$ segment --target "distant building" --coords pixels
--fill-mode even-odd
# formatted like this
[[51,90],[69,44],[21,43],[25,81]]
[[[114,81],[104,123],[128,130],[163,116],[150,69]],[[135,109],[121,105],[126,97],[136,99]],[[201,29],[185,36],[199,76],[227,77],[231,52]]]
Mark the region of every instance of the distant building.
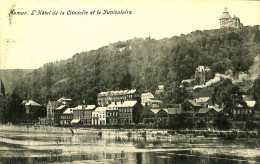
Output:
[[256,101],[252,100],[248,101],[245,101],[246,104],[243,105],[239,104],[233,109],[232,108],[233,117],[234,115],[234,120],[243,120],[247,117],[252,114],[254,114],[254,118],[255,117],[255,113],[254,113],[253,109],[255,105]]
[[60,106],[55,109],[54,110],[54,124],[56,125],[60,125],[61,116],[64,111],[68,108],[66,105],[62,105]]
[[94,106],[96,105],[78,105],[77,107],[73,108],[73,121],[72,119],[71,124],[86,125],[91,125],[92,123],[92,113],[96,107]]
[[130,124],[138,123],[140,120],[143,106],[142,105],[140,102],[141,101],[133,100],[131,101],[125,101],[113,102],[109,105],[107,107],[107,116],[108,124],[113,125],[114,125],[117,123],[121,125],[132,125]]
[[231,17],[227,9],[228,8],[225,8],[223,13],[222,14],[222,15],[219,20],[220,20],[220,28],[230,28],[228,27],[239,28],[244,26],[242,25],[244,24],[240,23],[240,19],[234,15],[235,16]]
[[54,110],[56,109],[57,105],[57,101],[49,101],[46,106],[47,114],[47,120],[48,124],[54,124]]
[[160,126],[168,126],[171,118],[168,109],[160,108],[156,109],[149,109],[144,112],[143,120],[144,124],[155,124],[159,125],[160,123]]
[[123,101],[119,102],[117,106],[118,106],[118,112],[119,120],[119,124],[124,125],[128,124],[128,125],[132,124],[137,123],[141,120],[138,119],[141,118],[141,111],[143,107],[141,104],[142,103],[135,100],[133,101]]
[[92,112],[95,110],[96,106],[94,105],[88,105],[85,107],[86,111],[86,117],[87,125],[92,125]]
[[120,102],[121,100],[125,101],[136,100],[141,102],[141,94],[135,89],[131,90],[128,90],[112,91],[103,92],[99,93],[97,97],[98,101],[98,105],[103,107],[108,105],[112,103],[110,102]]
[[106,121],[107,125],[118,125],[118,118],[119,120],[118,113],[118,107],[113,101],[113,103],[107,106],[106,115]]
[[209,101],[210,101],[210,97],[200,97],[193,100],[204,107],[208,107]]
[[211,125],[209,124],[213,123],[212,121],[214,120],[219,112],[212,108],[209,108],[203,107],[199,109],[196,114],[196,118],[199,120],[203,120],[207,125]]
[[106,107],[97,107],[92,113],[92,125],[106,125]]
[[73,118],[73,108],[66,108],[61,114],[60,121],[60,125],[70,125]]
[[85,105],[78,105],[77,107],[73,108],[73,121],[72,119],[71,124],[78,124],[82,125],[86,124],[87,120],[86,122],[86,114]]
[[143,106],[150,100],[154,98],[154,95],[152,93],[148,92],[149,93],[143,93],[141,96],[141,102]]
[[156,98],[160,97],[160,95],[164,93],[165,86],[163,85],[158,85],[158,87],[155,92],[155,97],[158,97]]
[[214,77],[214,76],[211,69],[209,67],[205,66],[198,66],[195,72],[195,80],[196,80],[198,84],[203,84],[209,80]]
[[57,101],[58,105],[64,105],[71,106],[72,100],[73,99],[63,97],[61,98]]
[[186,100],[182,105],[182,113],[185,114],[189,114],[193,115],[198,112],[201,107],[202,109],[202,105],[199,104],[193,100]]
[[27,115],[28,114],[33,114],[39,111],[40,109],[41,111],[42,105],[39,104],[32,100],[29,100],[25,105]]
[[162,108],[163,104],[164,103],[160,100],[151,99],[147,101],[147,104],[150,109],[158,109]]

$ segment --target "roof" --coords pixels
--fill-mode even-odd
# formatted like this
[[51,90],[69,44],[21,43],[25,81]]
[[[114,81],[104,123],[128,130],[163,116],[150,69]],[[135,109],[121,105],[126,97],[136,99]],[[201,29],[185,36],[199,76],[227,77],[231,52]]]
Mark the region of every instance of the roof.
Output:
[[188,102],[194,106],[200,107],[202,106],[193,100],[187,100]]
[[105,112],[107,108],[105,107],[98,107],[93,111],[96,112]]
[[224,11],[221,17],[219,18],[222,19],[227,19],[231,18],[231,17],[226,7],[225,7]]
[[150,111],[151,111],[155,114],[156,114],[162,109],[150,109]]
[[146,93],[141,94],[141,96],[150,96],[154,97],[154,95],[150,92]]
[[[252,100],[250,101],[245,101],[247,105],[247,107],[251,108],[254,107],[254,106],[256,102],[257,101]],[[246,107],[241,104],[238,104],[237,107]]]
[[30,105],[33,106],[43,106],[39,104],[32,100],[30,100],[24,105],[28,106]]
[[78,105],[78,106],[73,109],[85,109],[85,106],[83,105]]
[[59,110],[64,108],[65,106],[66,108],[66,105],[62,105],[57,108],[55,109]]
[[164,103],[160,100],[157,100],[151,99],[149,100],[148,101],[148,102],[155,103]]
[[164,89],[164,85],[158,85],[158,87],[161,91],[162,90]]
[[213,106],[208,106],[208,108],[211,108],[218,112],[222,111],[223,109],[224,108],[219,108],[219,106],[215,105],[211,105]]
[[207,102],[210,98],[208,97],[201,97],[193,100],[198,103],[203,103]]
[[117,107],[134,107],[132,106],[136,105],[137,101],[135,100],[133,101],[124,101],[123,103],[119,102],[113,102],[109,105],[107,106],[108,108]]
[[79,119],[74,119],[70,122],[72,123],[70,124],[77,123],[81,120]]
[[73,114],[73,108],[68,108],[61,114]]
[[63,97],[58,100],[59,101],[72,101],[72,99]]
[[255,101],[245,101],[248,107],[254,107],[255,103],[257,102]]
[[97,106],[93,105],[88,105],[84,108],[87,110],[91,110],[95,108]]
[[205,114],[209,112],[212,108],[203,108],[199,109],[200,110],[196,113],[201,114]]
[[163,110],[164,110],[169,114],[181,114],[182,112],[182,111],[181,107],[176,107],[178,108],[163,108]]
[[136,92],[136,89],[131,89],[133,90],[124,90],[114,91],[100,92],[98,95],[98,97],[107,96],[112,95],[110,96],[117,95],[121,95],[132,94]]

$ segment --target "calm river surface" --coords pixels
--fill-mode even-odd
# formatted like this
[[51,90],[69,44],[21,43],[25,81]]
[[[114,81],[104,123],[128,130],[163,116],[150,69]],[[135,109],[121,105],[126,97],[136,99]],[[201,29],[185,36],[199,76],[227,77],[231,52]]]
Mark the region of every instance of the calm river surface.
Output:
[[152,164],[171,163],[175,164],[184,163],[201,164],[205,163],[224,164],[260,163],[260,139],[245,139],[225,140],[209,138],[162,137],[147,135],[146,137],[139,135],[133,135],[129,136],[125,134],[115,133],[107,133],[102,135],[98,135],[93,133],[79,134],[72,135],[71,133],[60,134],[39,132],[35,133],[29,132],[20,132],[0,129],[0,163],[123,163]]

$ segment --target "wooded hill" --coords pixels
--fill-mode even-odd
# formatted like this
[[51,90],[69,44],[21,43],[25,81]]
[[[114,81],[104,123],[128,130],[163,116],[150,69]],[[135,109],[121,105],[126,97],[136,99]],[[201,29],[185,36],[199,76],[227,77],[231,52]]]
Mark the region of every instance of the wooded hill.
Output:
[[49,100],[56,100],[60,97],[64,96],[72,98],[75,104],[82,103],[83,98],[88,103],[95,103],[97,94],[101,91],[137,88],[141,90],[155,91],[156,87],[161,84],[164,84],[166,89],[165,100],[172,103],[178,103],[182,100],[176,95],[180,81],[186,79],[194,77],[195,68],[200,65],[209,66],[214,72],[225,73],[228,69],[232,70],[235,75],[241,72],[247,72],[250,67],[253,63],[256,55],[260,54],[260,36],[259,25],[252,27],[244,27],[240,29],[220,29],[201,31],[194,31],[189,34],[158,40],[153,39],[149,37],[144,39],[136,38],[123,42],[118,42],[92,51],[79,53],[75,54],[72,58],[54,63],[49,63],[27,75],[27,77],[17,81],[14,85],[15,90],[20,95],[22,99],[32,99],[40,103],[45,103]]

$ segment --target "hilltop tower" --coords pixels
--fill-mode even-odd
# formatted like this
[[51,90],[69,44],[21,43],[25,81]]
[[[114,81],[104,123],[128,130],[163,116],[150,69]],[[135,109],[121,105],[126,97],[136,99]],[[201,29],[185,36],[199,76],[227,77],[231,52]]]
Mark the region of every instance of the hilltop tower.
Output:
[[224,13],[223,11],[222,15],[219,20],[220,20],[220,28],[229,28],[227,27],[239,28],[243,26],[242,22],[241,24],[240,21],[239,17],[236,17],[235,14],[232,18],[230,15],[227,8],[225,6]]

